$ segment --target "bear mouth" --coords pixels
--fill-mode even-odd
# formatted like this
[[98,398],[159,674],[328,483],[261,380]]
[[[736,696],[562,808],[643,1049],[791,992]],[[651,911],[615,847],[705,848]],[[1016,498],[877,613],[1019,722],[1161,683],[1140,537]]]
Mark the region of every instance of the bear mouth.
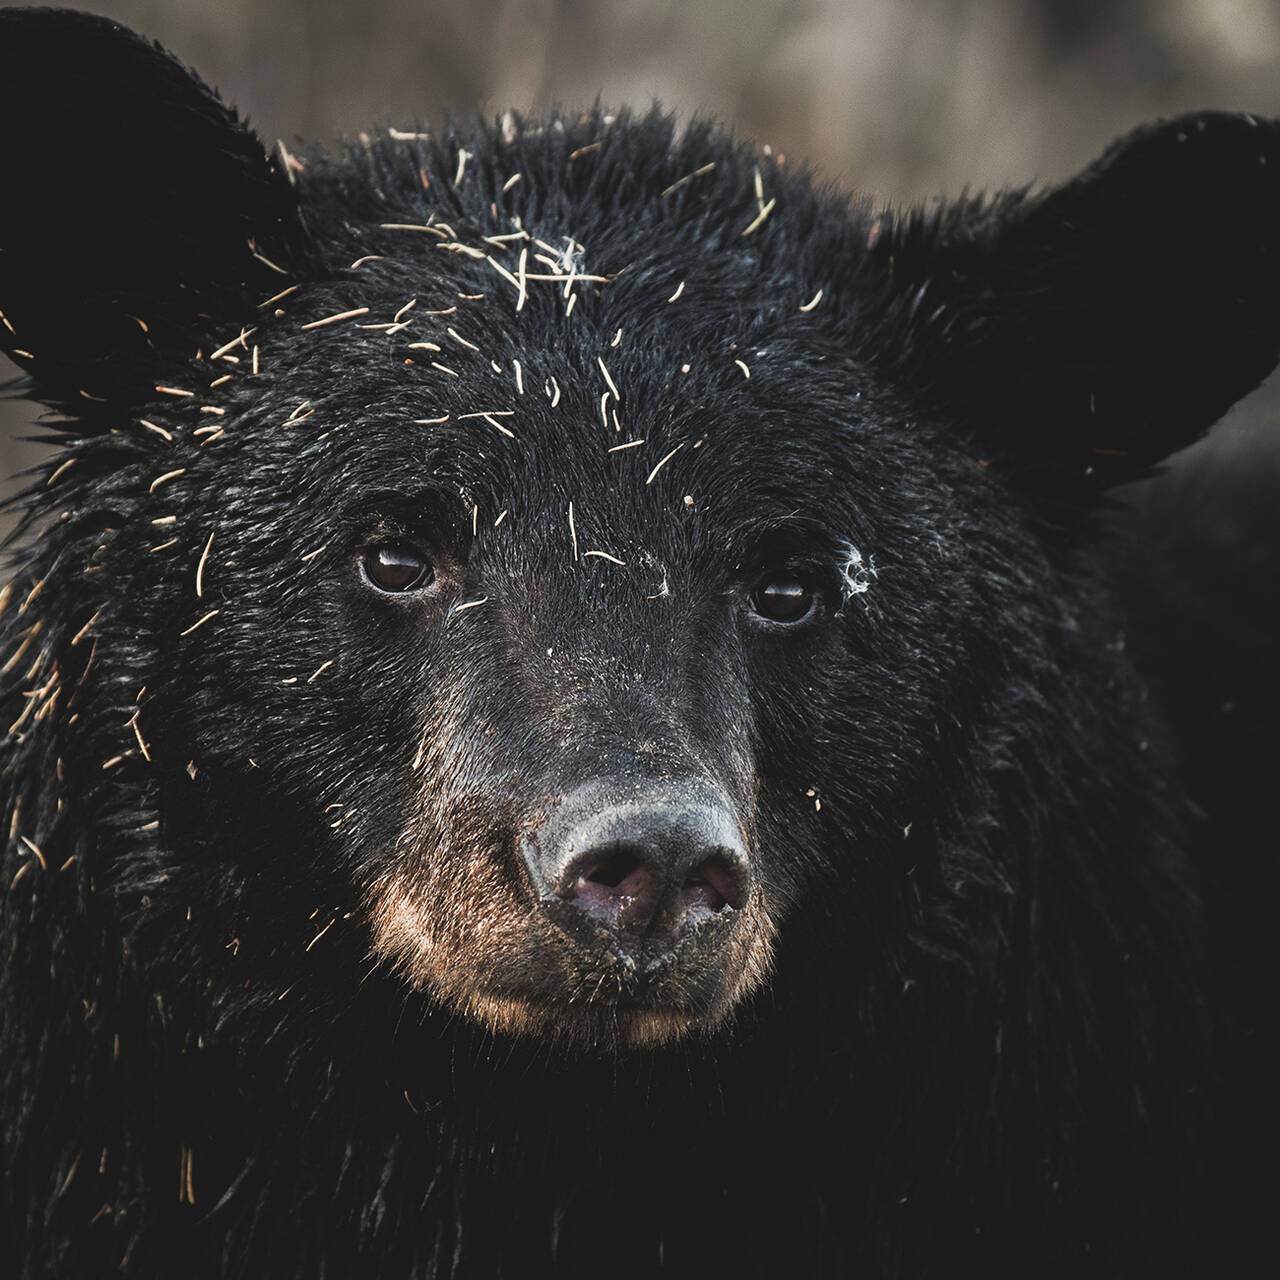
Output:
[[509,956],[505,972],[492,974],[493,981],[477,985],[463,998],[464,1011],[492,1028],[599,1046],[648,1046],[675,1038],[697,1027],[706,1029],[718,1025],[733,1004],[733,966],[729,961],[737,910],[727,906],[699,921],[685,921],[674,939],[665,929],[621,931],[559,900],[543,907],[542,918],[551,929],[527,954]]
[[[740,1001],[763,981],[771,966],[773,927],[755,890],[740,908],[733,907],[719,891],[695,882],[688,890],[697,900],[678,933],[617,930],[563,898],[509,900],[493,911],[493,898],[443,907],[430,888],[409,875],[392,873],[375,884],[368,900],[373,957],[436,1005],[496,1032],[539,1038],[590,1051],[653,1046],[720,1025]],[[442,927],[443,922],[460,919],[469,927]]]

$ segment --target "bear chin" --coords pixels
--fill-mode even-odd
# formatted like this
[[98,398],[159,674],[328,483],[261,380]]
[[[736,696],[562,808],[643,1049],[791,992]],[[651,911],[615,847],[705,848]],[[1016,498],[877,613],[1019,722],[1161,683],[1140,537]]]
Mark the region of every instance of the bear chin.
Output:
[[509,997],[475,993],[463,1008],[466,1015],[492,1032],[565,1043],[575,1048],[636,1049],[654,1048],[671,1042],[697,1030],[710,1031],[725,1021],[729,1011],[724,1009],[712,1016],[702,1017],[674,1008],[631,1008],[598,1004],[586,1009],[575,1009],[569,1006],[544,1006]]

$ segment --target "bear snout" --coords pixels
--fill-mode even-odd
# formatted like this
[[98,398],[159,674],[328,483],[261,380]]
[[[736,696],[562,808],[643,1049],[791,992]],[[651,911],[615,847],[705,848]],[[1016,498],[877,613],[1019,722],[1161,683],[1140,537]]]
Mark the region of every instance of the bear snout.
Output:
[[726,798],[715,788],[695,779],[598,779],[579,786],[566,797],[523,848],[524,861],[538,895],[558,919],[572,927],[586,925],[585,935],[594,941],[602,931],[620,956],[650,964],[659,963],[692,929],[716,920],[729,924],[747,901],[753,878],[750,860],[737,822]]

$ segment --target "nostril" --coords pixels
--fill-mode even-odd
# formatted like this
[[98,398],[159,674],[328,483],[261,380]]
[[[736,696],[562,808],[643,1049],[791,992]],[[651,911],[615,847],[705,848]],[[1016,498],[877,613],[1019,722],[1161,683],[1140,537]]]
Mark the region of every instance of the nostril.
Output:
[[711,857],[701,862],[691,870],[685,879],[681,888],[681,898],[687,906],[701,905],[713,911],[717,911],[726,906],[740,910],[746,898],[745,878],[738,866],[728,859],[720,857]]
[[623,851],[618,851],[604,857],[583,871],[578,880],[588,882],[612,889],[621,885],[639,865],[639,859],[633,854]]
[[623,845],[605,850],[590,851],[569,867],[560,896],[588,914],[616,928],[644,928],[658,909],[662,893],[662,879],[648,860]]

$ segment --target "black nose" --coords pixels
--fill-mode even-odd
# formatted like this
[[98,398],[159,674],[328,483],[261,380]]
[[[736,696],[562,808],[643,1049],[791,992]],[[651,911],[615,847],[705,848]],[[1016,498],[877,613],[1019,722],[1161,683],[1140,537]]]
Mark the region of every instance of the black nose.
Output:
[[627,950],[641,944],[667,949],[688,926],[711,917],[731,915],[745,903],[751,885],[751,869],[738,827],[725,797],[700,780],[624,781],[596,780],[573,791],[553,812],[525,854],[535,879],[552,895],[618,937]]

